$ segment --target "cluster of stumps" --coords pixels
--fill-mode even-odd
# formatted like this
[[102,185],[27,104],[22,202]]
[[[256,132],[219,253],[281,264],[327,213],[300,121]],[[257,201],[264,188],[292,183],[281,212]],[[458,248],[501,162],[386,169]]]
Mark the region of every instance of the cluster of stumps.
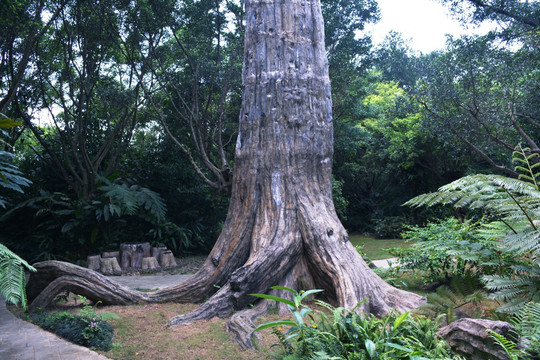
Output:
[[97,271],[105,275],[121,275],[122,273],[131,272],[142,270],[161,270],[177,266],[177,264],[172,251],[164,247],[151,247],[149,243],[126,243],[120,245],[120,251],[106,252],[99,255],[91,255],[87,257],[87,268]]

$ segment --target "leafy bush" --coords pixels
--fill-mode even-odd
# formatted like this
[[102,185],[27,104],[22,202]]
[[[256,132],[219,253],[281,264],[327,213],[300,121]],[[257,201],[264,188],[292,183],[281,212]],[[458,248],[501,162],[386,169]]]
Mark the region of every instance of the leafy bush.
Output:
[[517,259],[516,263],[507,263],[505,272],[483,275],[487,290],[493,291],[492,298],[505,303],[498,310],[512,313],[518,310],[527,302],[540,302],[540,230],[538,226],[540,218],[540,187],[538,183],[540,163],[540,155],[529,150],[517,147],[512,159],[517,163],[516,170],[521,174],[519,180],[497,175],[474,175],[464,177],[442,187],[436,192],[418,196],[405,203],[410,206],[431,206],[437,204],[452,204],[458,208],[465,208],[484,212],[488,221],[475,231],[476,235],[489,239],[501,238],[502,240],[497,250],[502,259]]
[[379,219],[373,219],[374,225],[373,229],[374,233],[377,238],[399,238],[401,233],[403,230],[405,225],[403,224],[407,223],[407,219],[402,216],[389,216]]
[[[161,232],[149,232],[157,229],[165,223],[166,207],[160,195],[150,189],[136,185],[130,185],[127,181],[109,180],[99,176],[98,190],[94,198],[89,200],[71,198],[66,193],[41,191],[39,195],[20,203],[5,213],[0,218],[7,233],[12,233],[12,238],[6,238],[6,242],[12,242],[14,250],[35,261],[57,258],[74,262],[85,258],[88,254],[115,249],[123,242],[144,241],[157,242],[161,240]],[[18,219],[27,219],[26,226],[22,228]]]
[[[275,355],[277,359],[324,359],[345,360],[378,359],[382,360],[391,359],[453,359],[449,348],[445,342],[435,337],[435,333],[437,329],[436,323],[427,318],[421,317],[413,319],[408,312],[400,315],[393,313],[380,319],[373,316],[365,316],[357,314],[354,309],[350,310],[340,307],[336,308],[319,300],[317,304],[327,309],[327,311],[317,311],[314,316],[313,311],[301,302],[308,296],[322,290],[297,291],[282,287],[273,287],[273,289],[284,290],[293,293],[293,301],[276,296],[261,294],[253,294],[253,296],[276,301],[286,304],[289,308],[293,316],[293,320],[279,320],[260,325],[255,331],[271,328],[278,338],[281,352]],[[282,326],[291,326],[287,331],[283,331]]]
[[54,314],[42,311],[36,313],[30,314],[30,320],[44,329],[50,331],[67,340],[79,345],[99,350],[107,351],[111,349],[114,331],[111,325],[99,315],[95,313],[93,307],[89,305],[84,297],[79,297],[83,303],[83,309],[81,309],[79,315],[76,315],[65,312]]
[[430,283],[443,281],[447,282],[453,277],[471,275],[478,277],[483,274],[501,274],[506,272],[510,265],[516,264],[511,254],[502,253],[499,242],[480,236],[477,232],[477,226],[467,222],[463,223],[454,218],[449,218],[444,220],[428,224],[423,227],[410,227],[401,235],[406,239],[416,241],[411,248],[391,250],[392,254],[399,257],[398,261],[401,268],[419,271],[425,283]]

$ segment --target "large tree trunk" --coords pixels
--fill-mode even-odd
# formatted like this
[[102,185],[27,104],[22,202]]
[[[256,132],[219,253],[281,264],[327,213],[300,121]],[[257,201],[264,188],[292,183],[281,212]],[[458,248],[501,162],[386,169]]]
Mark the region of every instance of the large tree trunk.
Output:
[[[296,288],[302,286],[322,288],[327,299],[337,305],[352,308],[365,298],[370,298],[359,310],[384,316],[390,309],[405,310],[416,307],[422,301],[420,296],[393,288],[371,271],[349,241],[346,232],[335,213],[331,190],[331,174],[333,150],[332,107],[320,4],[318,0],[246,0],[246,27],[243,76],[244,90],[229,212],[221,235],[203,267],[196,275],[182,283],[146,296],[132,296],[135,301],[199,301],[210,295],[212,296],[194,312],[171,318],[168,323],[174,325],[229,315],[232,310],[244,308],[256,299],[248,294],[268,292],[270,286],[280,285]],[[239,317],[238,323],[230,326],[237,329],[240,323],[249,323],[249,317]]]

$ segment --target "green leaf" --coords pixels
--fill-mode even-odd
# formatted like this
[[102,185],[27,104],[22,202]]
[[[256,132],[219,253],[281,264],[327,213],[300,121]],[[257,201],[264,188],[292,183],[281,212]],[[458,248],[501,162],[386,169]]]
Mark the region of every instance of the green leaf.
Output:
[[396,318],[393,325],[393,329],[396,330],[403,321],[408,318],[410,314],[409,312],[406,312],[402,314],[397,318]]
[[11,128],[15,127],[22,126],[22,123],[15,121],[9,118],[0,118],[0,128],[6,129],[7,128]]
[[374,342],[372,340],[368,339],[366,339],[365,342],[365,347],[367,351],[370,358],[373,359],[375,355],[376,350],[376,346]]
[[288,291],[296,295],[298,295],[298,293],[297,291],[287,287],[281,286],[272,286],[271,289],[282,290]]
[[248,295],[252,296],[269,300],[277,301],[289,305],[294,308],[295,308],[295,303],[290,300],[282,298],[277,296],[265,294],[250,294]]
[[274,321],[262,324],[255,329],[254,331],[260,331],[265,329],[268,328],[281,325],[290,326],[296,326],[296,324],[294,321],[290,320],[276,320],[278,321]]
[[407,353],[413,353],[413,350],[410,349],[398,344],[392,343],[384,343],[384,345],[390,347],[403,351]]

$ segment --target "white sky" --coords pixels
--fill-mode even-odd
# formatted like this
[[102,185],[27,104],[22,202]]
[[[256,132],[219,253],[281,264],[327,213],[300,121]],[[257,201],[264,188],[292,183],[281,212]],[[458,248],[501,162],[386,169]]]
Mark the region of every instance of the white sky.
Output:
[[435,0],[377,0],[381,11],[381,19],[377,24],[368,26],[368,30],[371,30],[374,44],[378,44],[383,41],[388,32],[392,30],[400,32],[405,40],[411,40],[410,44],[413,49],[425,53],[445,48],[446,33],[457,37],[464,34],[478,33],[483,34],[489,30],[490,26],[486,25],[479,28],[474,28],[471,26],[467,29],[451,16],[448,9]]

